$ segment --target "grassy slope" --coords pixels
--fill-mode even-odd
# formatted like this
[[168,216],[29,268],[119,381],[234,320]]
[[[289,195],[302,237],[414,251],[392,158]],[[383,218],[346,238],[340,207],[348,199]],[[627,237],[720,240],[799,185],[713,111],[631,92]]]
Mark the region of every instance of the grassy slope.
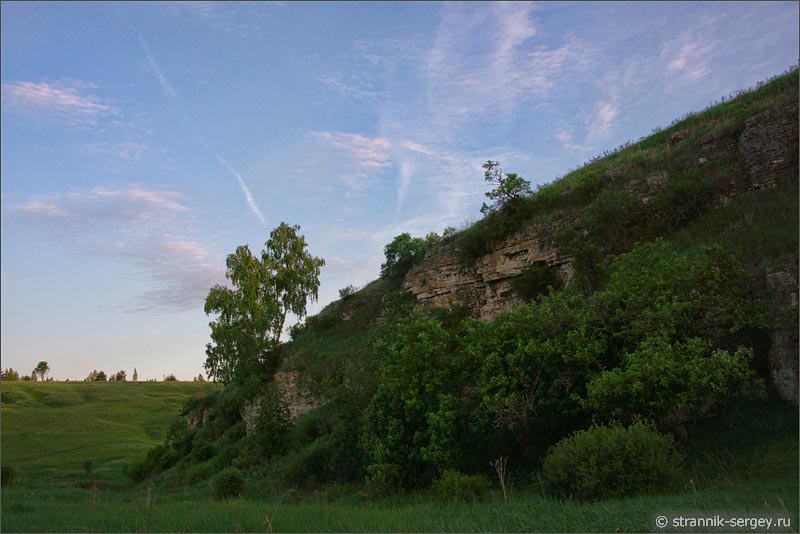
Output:
[[57,479],[73,476],[83,472],[83,461],[93,461],[94,472],[109,482],[123,480],[123,468],[134,459],[142,457],[148,449],[162,442],[167,428],[185,402],[193,395],[207,393],[220,386],[213,383],[167,382],[150,383],[142,382],[107,383],[103,382],[3,382],[2,387],[2,461],[15,467],[22,479]]
[[23,477],[2,492],[2,532],[256,532],[275,531],[338,532],[503,531],[649,531],[655,514],[671,511],[742,512],[766,516],[786,515],[798,520],[797,436],[765,440],[765,429],[785,425],[786,413],[749,430],[753,443],[741,444],[750,451],[746,460],[732,462],[721,452],[703,453],[692,472],[697,486],[675,495],[639,497],[586,504],[556,501],[541,497],[536,489],[513,491],[508,504],[496,490],[480,503],[438,502],[428,493],[403,494],[379,501],[361,502],[352,488],[335,486],[319,492],[285,494],[266,498],[245,498],[222,501],[212,500],[204,484],[169,492],[154,487],[149,509],[146,485],[126,489],[115,485],[94,493],[82,482],[82,460],[92,458],[101,477],[114,481],[120,474],[122,465],[162,439],[165,429],[188,396],[218,387],[213,384],[175,383],[6,383],[2,385],[3,461],[15,464]]

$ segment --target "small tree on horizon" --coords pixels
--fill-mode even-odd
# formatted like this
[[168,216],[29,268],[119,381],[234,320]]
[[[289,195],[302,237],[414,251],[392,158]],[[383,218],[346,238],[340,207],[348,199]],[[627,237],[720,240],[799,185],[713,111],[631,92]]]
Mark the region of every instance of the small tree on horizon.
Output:
[[135,367],[133,373],[132,377],[132,381],[138,381],[138,373],[136,368]]
[[104,371],[93,370],[87,377],[84,381],[107,381],[107,376]]
[[45,376],[50,370],[50,368],[47,361],[40,361],[37,365],[32,372],[32,377],[38,375],[41,381],[45,381]]

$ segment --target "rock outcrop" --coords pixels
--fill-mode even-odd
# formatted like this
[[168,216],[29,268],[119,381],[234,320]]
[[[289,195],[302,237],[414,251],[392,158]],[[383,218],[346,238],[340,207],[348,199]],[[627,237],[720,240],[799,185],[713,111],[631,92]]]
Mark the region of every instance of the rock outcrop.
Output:
[[798,304],[798,272],[796,268],[788,271],[767,269],[766,277],[767,288],[773,313],[786,316],[785,327],[771,333],[771,347],[768,355],[772,381],[779,395],[786,400],[798,405],[798,347],[799,339],[797,326]]
[[403,289],[412,293],[421,304],[434,308],[447,307],[456,304],[468,306],[475,316],[491,321],[501,313],[523,302],[515,293],[510,282],[524,271],[531,264],[540,264],[557,268],[565,282],[570,276],[569,258],[561,257],[551,245],[543,243],[538,236],[542,228],[532,227],[511,235],[495,250],[481,257],[471,266],[465,266],[459,258],[453,244],[447,244],[436,246],[429,250],[422,264],[409,272],[404,281]]
[[[288,408],[291,421],[295,421],[312,410],[322,405],[322,401],[301,384],[299,372],[294,371],[275,373],[274,382],[282,391]],[[241,417],[245,424],[246,431],[249,435],[253,431],[262,408],[263,396],[251,401],[246,401],[240,412]]]

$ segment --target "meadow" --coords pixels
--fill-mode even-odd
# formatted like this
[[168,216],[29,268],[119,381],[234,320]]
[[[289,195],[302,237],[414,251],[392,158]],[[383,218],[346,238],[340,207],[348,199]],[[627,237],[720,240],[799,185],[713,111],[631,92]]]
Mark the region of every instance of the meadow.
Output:
[[[798,494],[796,410],[778,408],[758,419],[762,427],[735,431],[748,439],[728,440],[731,450],[702,446],[689,455],[692,477],[681,493],[584,503],[549,499],[535,487],[512,489],[507,503],[498,488],[480,502],[439,501],[429,492],[406,493],[375,500],[362,500],[357,486],[333,485],[321,490],[286,489],[272,492],[253,486],[237,499],[214,500],[206,481],[190,486],[165,483],[132,485],[125,477],[124,468],[163,440],[166,430],[187,399],[213,391],[219,385],[175,382],[143,383],[46,383],[2,383],[2,462],[13,467],[17,476],[2,492],[2,532],[300,532],[539,531],[652,531],[654,516],[669,512],[722,513],[768,517],[789,515],[797,532]],[[730,431],[736,423],[728,422],[718,431]],[[91,459],[91,474],[82,464]]]

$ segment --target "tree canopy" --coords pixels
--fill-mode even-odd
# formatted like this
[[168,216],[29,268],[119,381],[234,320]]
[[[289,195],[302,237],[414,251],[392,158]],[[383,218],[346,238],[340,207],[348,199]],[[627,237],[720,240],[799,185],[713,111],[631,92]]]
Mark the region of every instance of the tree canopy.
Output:
[[31,375],[38,375],[41,381],[45,381],[45,375],[51,370],[47,361],[40,361],[34,369]]
[[292,313],[301,319],[306,313],[307,301],[318,299],[319,277],[324,260],[309,254],[304,236],[298,233],[300,227],[281,223],[271,234],[259,258],[254,256],[247,246],[241,246],[228,256],[226,276],[234,287],[215,286],[210,290],[205,303],[205,314],[216,314],[216,319],[210,322],[212,343],[207,344],[205,368],[209,377],[226,382],[244,382],[249,378],[274,373],[280,363],[276,352],[287,314]]
[[485,169],[484,177],[486,182],[492,184],[496,187],[484,195],[494,202],[492,205],[483,204],[481,210],[483,214],[491,213],[499,210],[507,206],[512,206],[519,199],[531,193],[530,183],[515,173],[504,173],[498,161],[489,160],[481,166]]

